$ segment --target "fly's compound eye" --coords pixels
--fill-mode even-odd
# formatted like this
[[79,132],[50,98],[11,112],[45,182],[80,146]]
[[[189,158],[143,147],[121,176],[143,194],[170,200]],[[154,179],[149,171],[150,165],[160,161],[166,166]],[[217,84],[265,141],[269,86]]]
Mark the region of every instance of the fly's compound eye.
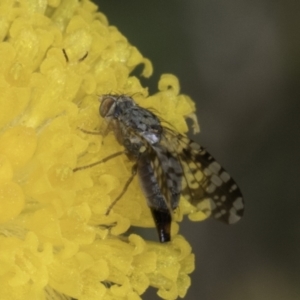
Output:
[[113,98],[109,96],[104,96],[101,100],[101,102],[99,110],[100,115],[104,118],[111,118],[114,114],[116,104],[116,100]]

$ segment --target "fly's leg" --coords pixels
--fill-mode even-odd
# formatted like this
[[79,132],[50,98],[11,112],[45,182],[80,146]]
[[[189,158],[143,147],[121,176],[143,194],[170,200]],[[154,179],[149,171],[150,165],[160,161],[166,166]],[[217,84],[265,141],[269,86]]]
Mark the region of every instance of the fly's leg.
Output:
[[[111,159],[123,154],[125,154],[125,151],[120,151],[108,156],[101,160],[88,165],[83,166],[74,168],[73,171],[74,172],[78,172],[76,171],[83,170],[89,168],[90,168],[99,164],[104,163],[110,160]],[[94,131],[88,131],[84,129],[78,127],[79,130],[87,134],[96,135],[103,135],[103,133],[101,132],[96,132],[98,131],[92,132]]]
[[83,170],[89,168],[90,168],[99,164],[104,163],[110,160],[111,159],[123,154],[125,154],[125,152],[124,151],[120,151],[118,152],[117,152],[113,154],[108,156],[101,160],[88,165],[83,166],[74,168],[73,171],[74,172],[78,172],[76,171]]
[[112,202],[107,210],[106,215],[108,215],[113,207],[121,198],[124,195],[133,179],[134,179],[134,177],[137,173],[137,163],[132,166],[132,173],[131,175],[125,184],[122,191],[116,199]]
[[76,128],[78,129],[84,133],[92,135],[101,135],[105,137],[111,129],[111,125],[109,123],[108,125],[104,130],[98,131],[90,131],[83,129],[79,127]]
[[[120,194],[110,205],[106,212],[106,215],[108,215],[112,209],[115,204],[120,200],[127,190],[134,177],[137,173],[137,163],[135,163],[132,167],[132,174],[126,182],[121,193]],[[110,160],[111,159],[123,154],[127,154],[127,152],[125,151],[120,151],[108,156],[101,160],[88,165],[83,166],[79,167],[73,169],[73,172],[75,172],[89,168],[90,168],[99,164],[104,163]],[[81,128],[77,128],[86,134],[99,135],[103,135],[103,133],[101,132],[92,132]]]
[[79,127],[77,128],[84,133],[92,135],[103,135],[103,133],[101,132],[94,131],[96,132],[92,131],[88,131]]

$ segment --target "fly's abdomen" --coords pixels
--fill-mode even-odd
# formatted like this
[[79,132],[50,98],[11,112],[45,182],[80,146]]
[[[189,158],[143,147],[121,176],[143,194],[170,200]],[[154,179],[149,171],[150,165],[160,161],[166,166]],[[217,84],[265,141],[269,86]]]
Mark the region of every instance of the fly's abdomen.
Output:
[[158,185],[156,175],[155,177],[154,171],[151,165],[151,163],[147,156],[142,154],[139,159],[138,162],[138,166],[137,171],[141,186],[146,197],[148,201],[148,206],[151,207],[160,207],[164,209],[168,209],[166,202],[163,197],[161,193],[160,189]]
[[160,242],[166,242],[170,241],[170,235],[171,219],[172,219],[170,210],[167,204],[166,200],[162,194],[160,189],[153,169],[148,155],[141,155],[138,161],[137,172],[140,182],[142,189],[147,200],[147,203],[151,211],[158,233]]

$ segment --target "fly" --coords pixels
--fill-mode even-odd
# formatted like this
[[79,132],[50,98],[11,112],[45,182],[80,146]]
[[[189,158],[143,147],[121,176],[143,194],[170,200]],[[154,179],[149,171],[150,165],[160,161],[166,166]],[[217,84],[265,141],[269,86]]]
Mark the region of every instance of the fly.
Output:
[[[74,171],[104,162],[114,157],[124,153],[134,162],[131,175],[118,198],[114,200],[108,209],[107,215],[114,205],[124,194],[136,174],[139,178],[140,184],[152,214],[157,229],[160,242],[168,242],[171,238],[171,224],[173,211],[178,207],[180,196],[183,195],[190,203],[209,215],[228,224],[233,224],[240,220],[243,215],[244,207],[244,201],[240,190],[235,182],[225,170],[214,159],[205,149],[185,136],[169,128],[162,126],[160,119],[148,109],[143,108],[136,104],[132,98],[126,95],[112,95],[108,94],[102,96],[99,110],[100,114],[109,124],[113,131],[118,142],[125,147],[125,151],[113,154],[101,161],[91,165],[74,169]],[[199,208],[204,200],[209,200],[210,208],[203,209]]]

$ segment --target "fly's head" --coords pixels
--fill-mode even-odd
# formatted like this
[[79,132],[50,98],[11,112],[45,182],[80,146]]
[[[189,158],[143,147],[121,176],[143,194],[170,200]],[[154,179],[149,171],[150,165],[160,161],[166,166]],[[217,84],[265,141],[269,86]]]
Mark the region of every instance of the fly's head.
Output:
[[124,112],[134,106],[135,106],[135,104],[131,98],[124,95],[119,96],[121,95],[116,96],[114,95],[107,94],[102,96],[101,95],[100,102],[101,102],[99,110],[101,116],[107,120],[116,119],[118,119],[120,115],[124,114]]

